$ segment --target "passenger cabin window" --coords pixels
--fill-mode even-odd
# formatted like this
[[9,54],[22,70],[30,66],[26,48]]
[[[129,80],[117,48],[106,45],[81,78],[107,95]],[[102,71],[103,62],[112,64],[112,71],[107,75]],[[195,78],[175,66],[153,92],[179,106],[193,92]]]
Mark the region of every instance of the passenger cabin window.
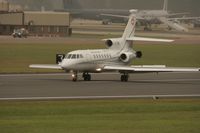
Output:
[[83,58],[83,55],[81,54],[70,54],[65,57],[68,59],[76,59]]
[[79,58],[83,58],[83,55],[82,54],[78,55],[81,57]]
[[78,53],[77,55],[77,59],[79,59],[80,55]]

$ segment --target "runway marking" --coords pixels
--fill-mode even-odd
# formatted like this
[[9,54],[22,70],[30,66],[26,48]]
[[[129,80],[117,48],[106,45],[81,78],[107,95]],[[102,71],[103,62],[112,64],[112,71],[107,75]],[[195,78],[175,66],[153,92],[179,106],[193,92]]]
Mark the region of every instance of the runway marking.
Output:
[[195,95],[196,94],[192,95],[137,95],[121,96],[80,96],[58,97],[27,97],[11,98],[0,98],[0,101],[18,100],[74,100],[78,99],[82,100],[87,99],[85,100],[94,99],[121,99],[130,98],[134,99],[135,98],[151,98],[155,99],[162,98],[200,98],[200,95]]

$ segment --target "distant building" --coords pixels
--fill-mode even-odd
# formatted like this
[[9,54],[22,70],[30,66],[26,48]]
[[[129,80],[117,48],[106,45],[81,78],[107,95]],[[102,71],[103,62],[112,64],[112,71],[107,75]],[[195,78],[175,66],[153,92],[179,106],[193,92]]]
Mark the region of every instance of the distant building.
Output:
[[47,12],[29,11],[20,12],[1,12],[0,15],[0,35],[11,35],[14,29],[20,28],[24,28],[28,30],[29,34],[29,35],[38,36],[64,36],[62,37],[70,36],[72,32],[72,30],[70,27],[70,14],[66,12]]
[[0,0],[0,13],[4,12],[8,12],[9,10],[9,2],[8,2],[5,0]]

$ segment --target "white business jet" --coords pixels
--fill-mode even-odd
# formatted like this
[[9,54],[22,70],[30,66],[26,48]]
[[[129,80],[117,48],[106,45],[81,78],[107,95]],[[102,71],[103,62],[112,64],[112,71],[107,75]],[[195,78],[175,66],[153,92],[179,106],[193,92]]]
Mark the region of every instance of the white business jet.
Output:
[[28,66],[31,68],[36,68],[59,69],[64,70],[67,72],[71,72],[72,74],[72,80],[77,82],[78,78],[77,74],[79,73],[83,73],[83,78],[86,82],[91,80],[91,76],[89,73],[97,72],[114,71],[118,71],[121,75],[121,81],[123,82],[127,82],[129,77],[129,73],[156,72],[184,72],[189,71],[194,72],[199,71],[199,68],[174,68],[162,66],[129,66],[129,65],[135,57],[136,58],[141,58],[142,54],[143,53],[139,51],[135,51],[132,49],[133,43],[133,41],[150,41],[167,42],[171,42],[174,40],[160,39],[147,38],[139,37],[135,37],[134,35],[135,31],[136,19],[135,15],[136,10],[130,10],[130,14],[128,23],[123,34],[121,38],[119,38],[105,39],[106,44],[108,47],[108,49],[86,50],[81,50],[73,51],[69,53],[56,65],[45,65],[37,64]]

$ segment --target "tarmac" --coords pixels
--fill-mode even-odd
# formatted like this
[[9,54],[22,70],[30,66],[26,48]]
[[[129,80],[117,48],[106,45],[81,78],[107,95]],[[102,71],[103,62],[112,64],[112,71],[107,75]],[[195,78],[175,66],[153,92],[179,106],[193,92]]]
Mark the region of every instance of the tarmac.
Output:
[[49,74],[12,74],[0,75],[0,100],[25,99],[84,99],[113,98],[129,98],[140,97],[163,96],[167,97],[180,96],[184,97],[185,96],[200,96],[200,73],[199,72],[195,73],[161,73],[157,74],[153,73],[143,74],[131,74],[130,77],[129,82],[121,82],[119,73],[106,73],[92,74],[92,81],[83,81],[80,74],[78,82],[72,82],[70,74],[63,73]]

